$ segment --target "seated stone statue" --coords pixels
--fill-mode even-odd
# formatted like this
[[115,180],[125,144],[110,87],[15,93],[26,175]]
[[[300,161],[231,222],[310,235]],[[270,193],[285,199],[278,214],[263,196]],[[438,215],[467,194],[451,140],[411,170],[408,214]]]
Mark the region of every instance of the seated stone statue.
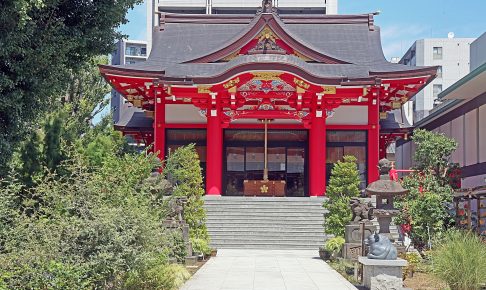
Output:
[[365,240],[365,244],[369,247],[369,252],[367,256],[369,259],[388,260],[397,260],[397,249],[386,236],[378,234],[376,232],[371,235]]
[[370,201],[368,204],[363,204],[359,198],[352,198],[350,202],[350,205],[352,213],[352,222],[369,221],[373,219],[373,207]]

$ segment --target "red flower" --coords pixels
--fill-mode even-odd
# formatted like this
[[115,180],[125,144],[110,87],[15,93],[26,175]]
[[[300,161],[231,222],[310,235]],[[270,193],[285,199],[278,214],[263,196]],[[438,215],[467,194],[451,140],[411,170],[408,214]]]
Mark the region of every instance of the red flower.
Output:
[[407,233],[411,232],[411,225],[409,224],[402,224],[401,227],[401,229],[403,233]]

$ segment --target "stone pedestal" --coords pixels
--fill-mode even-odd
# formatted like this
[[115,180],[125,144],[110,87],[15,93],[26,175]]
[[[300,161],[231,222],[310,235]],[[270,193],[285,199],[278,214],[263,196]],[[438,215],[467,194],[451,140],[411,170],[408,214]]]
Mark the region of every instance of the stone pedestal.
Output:
[[371,290],[371,282],[372,278],[381,275],[386,275],[402,279],[402,268],[408,265],[407,261],[402,259],[390,260],[378,260],[360,256],[358,259],[359,263],[363,265],[363,285]]
[[[345,242],[343,252],[343,258],[351,260],[356,261],[361,254],[361,238],[360,227],[359,223],[354,223],[345,226]],[[374,225],[370,223],[365,223],[365,237],[367,237],[373,233],[377,229]]]
[[361,243],[345,243],[343,249],[343,257],[348,260],[357,261],[358,258],[361,254]]
[[[345,242],[348,243],[357,243],[361,244],[361,240],[360,225],[359,223],[351,223],[353,224],[346,225],[345,228]],[[375,230],[376,232],[376,227],[371,223],[366,223],[365,226],[365,238],[369,236],[374,233]]]

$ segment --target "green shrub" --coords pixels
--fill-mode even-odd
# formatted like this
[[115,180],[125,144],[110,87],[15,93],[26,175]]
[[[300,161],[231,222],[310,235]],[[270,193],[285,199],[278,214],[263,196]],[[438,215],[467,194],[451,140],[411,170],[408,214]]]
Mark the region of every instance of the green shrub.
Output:
[[175,184],[173,191],[173,196],[182,196],[187,197],[187,203],[184,208],[184,220],[188,223],[190,230],[190,237],[193,239],[202,239],[209,243],[209,237],[206,226],[206,213],[203,206],[204,202],[203,198],[204,192],[202,174],[199,158],[193,143],[189,145],[181,147],[170,153],[167,158],[164,173],[171,182]]
[[329,199],[324,202],[323,206],[328,212],[325,216],[324,226],[326,234],[332,234],[335,236],[344,236],[345,226],[351,221],[352,213],[349,204],[352,197],[358,197],[360,192],[359,188],[360,182],[359,174],[356,163],[357,159],[353,156],[344,156],[342,161],[338,161],[334,166],[331,172],[331,177],[326,191],[326,195]]
[[22,188],[11,182],[2,183],[0,190],[4,195],[0,199],[0,220],[2,237],[0,251],[0,287],[11,289],[124,289],[124,284],[151,285],[144,289],[176,289],[164,286],[181,277],[167,263],[167,253],[175,249],[170,237],[163,227],[165,217],[159,213],[164,211],[152,192],[140,186],[141,182],[148,177],[155,163],[154,156],[134,155],[125,155],[121,158],[112,153],[103,157],[103,162],[95,166],[88,166],[85,157],[75,154],[72,160],[64,165],[66,174],[61,177],[54,174],[48,174],[31,189],[33,202],[26,199],[18,206],[13,198],[23,193]]
[[335,255],[339,253],[342,249],[344,245],[345,241],[346,240],[342,237],[338,236],[327,240],[325,243],[324,247],[327,251],[331,252]]
[[177,230],[170,230],[168,233],[168,243],[167,247],[168,251],[168,256],[171,258],[175,258],[179,263],[183,263],[185,262],[185,258],[187,255],[187,251],[183,236],[180,230],[176,229]]
[[141,273],[131,273],[123,286],[123,289],[128,290],[178,290],[191,276],[187,269],[183,266],[178,264],[170,264],[160,263],[154,265]]
[[453,212],[448,207],[452,204],[453,188],[446,184],[442,185],[435,175],[427,173],[413,174],[404,178],[403,183],[403,187],[409,190],[409,194],[397,198],[396,203],[396,207],[400,210],[398,215],[395,219],[395,224],[410,224],[411,230],[409,234],[415,248],[422,250],[430,247],[429,243],[436,237],[440,237],[448,227],[452,225],[454,221]]
[[478,236],[471,232],[464,232],[455,230],[447,232],[444,238],[439,242],[437,247],[431,253],[433,265],[433,272],[447,283],[452,290],[477,290],[481,289],[481,284],[486,283],[486,246]]
[[206,240],[200,239],[191,239],[191,244],[194,252],[200,254],[204,254],[202,255],[209,256],[211,253],[211,249],[208,244]]

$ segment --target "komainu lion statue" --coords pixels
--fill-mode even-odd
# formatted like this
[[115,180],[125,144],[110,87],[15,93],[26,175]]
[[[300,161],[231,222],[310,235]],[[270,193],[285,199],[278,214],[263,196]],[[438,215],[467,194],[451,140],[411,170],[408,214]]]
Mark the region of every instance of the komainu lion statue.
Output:
[[352,217],[351,221],[354,222],[365,221],[369,221],[373,219],[373,207],[370,201],[368,204],[363,204],[359,198],[352,198],[350,202],[350,205],[352,213]]

